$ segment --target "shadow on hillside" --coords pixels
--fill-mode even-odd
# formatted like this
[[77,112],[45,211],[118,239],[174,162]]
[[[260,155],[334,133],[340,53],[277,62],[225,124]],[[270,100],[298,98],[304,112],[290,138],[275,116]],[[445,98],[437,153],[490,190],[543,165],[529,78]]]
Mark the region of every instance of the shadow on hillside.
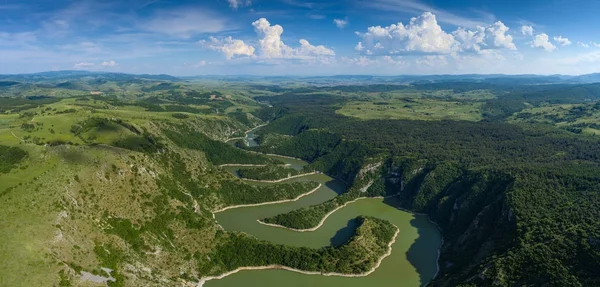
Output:
[[[426,215],[414,215],[414,218],[410,221],[410,225],[416,229],[418,236],[406,253],[406,257],[409,262],[416,270],[419,275],[420,281],[420,286],[426,286],[429,281],[431,281],[436,274],[437,270],[437,254],[441,241],[441,236],[436,226],[430,221]],[[397,208],[402,205],[398,196],[397,196],[384,199],[384,203],[395,208]],[[402,229],[401,231],[399,236],[402,236]]]
[[352,218],[354,219],[350,219],[345,227],[337,231],[335,235],[330,239],[330,245],[336,247],[346,243],[355,232],[359,224],[357,218]]
[[[437,273],[437,254],[440,242],[439,232],[436,227],[432,224],[426,216],[420,215],[416,215],[415,218],[410,221],[411,226],[415,227],[418,231],[418,237],[406,253],[407,260],[410,262],[419,274],[421,286],[425,286]],[[431,261],[433,257],[436,261]]]
[[336,180],[331,180],[323,184],[328,188],[329,188],[335,192],[336,192],[337,195],[340,195],[344,193],[348,188],[345,184],[340,181]]

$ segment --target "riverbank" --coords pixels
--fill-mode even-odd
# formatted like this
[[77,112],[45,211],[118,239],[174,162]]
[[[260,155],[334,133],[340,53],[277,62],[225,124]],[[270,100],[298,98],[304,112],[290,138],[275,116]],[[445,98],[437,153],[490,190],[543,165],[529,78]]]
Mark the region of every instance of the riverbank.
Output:
[[437,251],[437,256],[436,263],[437,269],[435,274],[433,278],[437,277],[440,271],[440,264],[439,264],[441,253],[442,247],[444,243],[443,231],[441,227],[434,221],[431,218],[428,214],[424,213],[418,213],[401,207],[397,207],[398,210],[401,210],[405,212],[413,214],[418,215],[426,216],[429,222],[436,226],[436,227],[440,233],[441,237],[441,241],[440,246]]
[[225,141],[225,142],[229,142],[235,140],[242,140],[246,139],[249,133],[255,130],[265,126],[269,124],[267,123],[260,125],[255,127],[248,130],[244,133],[246,135],[243,137],[230,138],[226,140]]
[[221,164],[223,165],[219,165],[219,167],[261,167],[268,166],[265,164]]
[[392,239],[388,244],[386,253],[379,257],[377,261],[371,269],[363,273],[355,274],[349,274],[330,272],[331,273],[326,273],[315,271],[307,271],[296,269],[281,265],[254,266],[246,267],[241,267],[231,271],[222,274],[218,276],[211,276],[200,279],[197,286],[201,287],[208,281],[213,280],[217,280],[222,279],[230,275],[240,272],[240,271],[253,270],[279,269],[298,273],[308,275],[334,276],[345,277],[364,277],[369,275],[375,271],[380,265],[383,260],[387,257],[392,254],[392,245],[396,242],[400,229],[394,225],[396,229],[395,233]]
[[[239,268],[219,275],[202,278],[199,283],[193,282],[186,282],[188,283],[199,284],[193,286],[202,286],[206,281],[221,279],[245,270],[261,270],[276,269],[292,271],[293,273],[284,274],[267,272],[245,272],[218,282],[214,282],[215,286],[238,286],[246,284],[249,282],[263,282],[260,280],[265,280],[269,281],[264,283],[265,286],[279,286],[271,282],[277,282],[282,275],[285,278],[298,278],[298,274],[331,276],[334,278],[322,279],[317,276],[308,276],[313,278],[305,280],[314,286],[320,286],[319,284],[327,282],[346,282],[337,280],[347,280],[340,277],[363,277],[369,275],[377,269],[382,271],[363,279],[351,279],[348,282],[352,282],[356,281],[358,285],[351,285],[355,283],[347,283],[351,286],[357,286],[366,282],[373,282],[379,286],[387,286],[390,277],[398,271],[391,270],[389,264],[408,264],[409,265],[413,263],[405,263],[406,259],[400,259],[396,256],[391,256],[396,252],[403,252],[403,250],[409,250],[410,246],[406,243],[404,239],[396,241],[399,229],[406,231],[407,236],[417,238],[424,235],[414,235],[414,228],[425,228],[423,227],[416,227],[401,220],[394,222],[399,217],[390,215],[394,210],[388,210],[390,214],[384,213],[370,213],[372,216],[385,218],[394,224],[397,230],[392,242],[388,245],[388,249],[385,255],[380,258],[370,271],[360,274],[348,274],[326,273],[298,270],[280,265],[256,266],[248,266]],[[294,201],[299,200],[305,194],[298,198],[289,200],[284,200],[273,202],[235,206],[223,208],[214,212],[212,217],[219,221],[216,223],[224,230],[234,230],[251,234],[255,232],[268,232],[279,237],[279,241],[274,241],[279,244],[303,246],[301,235],[287,231],[304,232],[309,232],[302,235],[308,240],[316,240],[313,238],[321,238],[320,234],[323,229],[329,232],[329,227],[324,222],[336,222],[336,227],[338,219],[333,214],[338,213],[346,214],[345,207],[349,210],[361,209],[366,206],[378,206],[379,204],[388,205],[394,209],[392,204],[377,200],[371,201],[360,201],[363,199],[368,199],[368,197],[362,197],[346,202],[324,215],[317,226],[305,230],[289,228],[275,224],[268,224],[259,220],[264,218],[263,212],[263,208],[242,209],[225,213],[215,216],[216,213],[235,208],[269,205]],[[429,281],[432,274],[434,279],[440,271],[440,265],[439,261],[441,250],[437,245],[435,251],[431,245],[431,249],[424,250],[428,257],[432,259],[428,268],[423,271],[418,272],[421,279],[411,277],[403,279],[407,286],[419,286],[419,280],[425,280]],[[292,163],[298,165],[295,161],[302,161],[301,167],[294,167],[300,171],[306,162],[304,160],[287,156],[257,152],[241,148],[247,152],[269,156],[276,159],[278,158],[289,165]],[[272,227],[277,227],[281,230],[269,230],[255,225],[255,222]],[[247,166],[255,166],[259,167],[264,165],[236,164],[225,164],[224,166],[238,167]],[[390,256],[390,262],[382,263],[382,259],[388,256]],[[261,180],[242,179],[250,183],[255,182],[260,182]],[[289,180],[289,178],[275,180],[278,182]],[[400,242],[402,244],[397,244],[392,251],[392,244]],[[267,211],[277,207],[264,207]],[[381,197],[373,197],[373,199],[385,199]],[[405,210],[408,213],[417,214],[409,210]],[[357,215],[368,214],[368,212],[364,212]],[[356,204],[357,208],[348,205]],[[380,212],[379,206],[375,211]],[[441,231],[436,224],[437,231]],[[269,237],[263,238],[262,239],[269,240]],[[384,197],[387,198],[392,197],[397,195]],[[325,238],[329,243],[329,237]],[[428,279],[422,279],[424,275]],[[419,222],[425,222],[428,220],[423,220]],[[322,200],[324,201],[329,200],[329,198]],[[307,174],[297,176],[306,176]],[[311,234],[310,231],[316,231]],[[336,180],[343,182],[341,179]],[[212,281],[209,285],[213,285]],[[435,262],[432,261],[435,257]],[[432,222],[430,218],[428,221]]]
[[364,199],[384,199],[396,196],[398,195],[391,195],[393,196],[381,197],[383,196],[373,197],[360,197],[353,200],[347,202],[342,205],[337,207],[331,211],[326,214],[319,223],[318,225],[312,228],[306,229],[297,229],[291,228],[276,224],[266,223],[258,219],[257,220],[258,223],[267,226],[281,228],[293,231],[300,232],[310,232],[315,231],[322,226],[329,216],[348,205]]
[[288,199],[276,201],[259,203],[255,204],[248,204],[231,206],[220,209],[212,212],[213,213],[213,217],[214,219],[214,214],[217,213],[225,211],[231,209],[246,207],[254,207],[258,206],[275,204],[296,201],[304,197],[313,193],[322,187],[322,183],[318,183],[320,184],[314,189],[306,193],[304,193],[293,199]]
[[284,178],[276,180],[262,180],[250,179],[241,177],[239,178],[245,181],[257,182],[270,183],[277,183],[285,181],[296,178],[313,175],[317,174],[321,174],[318,172],[313,172],[309,173],[301,174]]

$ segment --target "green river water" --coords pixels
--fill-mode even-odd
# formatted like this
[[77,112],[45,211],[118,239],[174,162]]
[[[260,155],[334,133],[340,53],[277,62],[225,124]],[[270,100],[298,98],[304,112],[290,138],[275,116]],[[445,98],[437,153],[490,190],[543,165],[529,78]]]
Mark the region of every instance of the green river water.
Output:
[[[423,215],[415,215],[395,208],[394,198],[385,199],[363,199],[349,205],[333,213],[320,228],[312,232],[298,232],[259,224],[256,220],[304,207],[320,203],[332,198],[346,190],[345,184],[326,175],[318,174],[293,179],[289,181],[315,181],[324,184],[317,191],[294,202],[232,209],[216,214],[216,219],[227,231],[243,231],[258,238],[281,244],[317,248],[325,246],[342,244],[353,234],[355,226],[353,219],[360,215],[366,215],[385,219],[399,227],[400,232],[393,246],[392,254],[384,259],[378,269],[369,276],[354,278],[302,274],[283,270],[264,270],[242,271],[219,280],[213,280],[206,282],[205,286],[211,287],[228,286],[259,286],[263,287],[278,286],[342,286],[346,287],[359,286],[422,286],[434,277],[437,271],[437,256],[441,241],[441,235],[436,226]],[[308,163],[298,160],[276,156],[271,156],[299,169]],[[252,139],[254,134],[250,133],[246,139],[250,145],[257,145]],[[235,174],[237,167],[226,167],[227,170]],[[247,182],[251,184],[277,184],[275,183],[265,183]]]

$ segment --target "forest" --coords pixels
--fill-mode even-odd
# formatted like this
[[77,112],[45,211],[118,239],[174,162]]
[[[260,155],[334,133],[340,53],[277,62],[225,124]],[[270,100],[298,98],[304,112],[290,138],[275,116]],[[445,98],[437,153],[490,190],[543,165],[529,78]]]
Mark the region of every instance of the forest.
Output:
[[[470,122],[461,121],[359,120],[338,115],[334,111],[339,99],[324,99],[321,95],[287,95],[270,98],[274,107],[258,115],[270,115],[271,124],[259,132],[262,138],[281,138],[278,144],[261,146],[255,150],[301,156],[312,163],[306,168],[316,168],[353,184],[349,191],[327,202],[268,218],[262,221],[300,229],[314,227],[328,211],[358,196],[355,191],[365,183],[356,175],[371,158],[383,157],[384,167],[377,174],[383,184],[371,186],[369,196],[399,193],[400,207],[429,215],[443,229],[445,241],[440,258],[441,272],[432,284],[442,286],[454,286],[462,283],[516,285],[588,286],[600,284],[600,274],[591,270],[599,270],[600,214],[600,191],[598,187],[600,166],[600,139],[546,126],[518,125],[495,121]],[[403,185],[388,184],[390,177],[400,174]],[[588,97],[588,90],[582,89],[577,99]],[[559,97],[550,93],[545,100]],[[341,140],[324,144],[329,138]],[[287,148],[278,150],[279,145]]]
[[241,178],[247,179],[260,180],[277,180],[298,175],[302,173],[295,169],[283,166],[277,165],[268,165],[263,167],[247,168],[241,168],[237,170],[237,172]]
[[[393,240],[397,227],[384,220],[371,217],[357,217],[358,226],[354,234],[346,243],[336,247],[329,246],[318,249],[313,249],[302,247],[292,247],[274,244],[267,241],[259,241],[254,238],[243,233],[235,233],[229,234],[210,256],[212,263],[204,265],[204,269],[200,271],[204,274],[220,274],[220,272],[246,266],[257,266],[280,265],[306,271],[314,271],[323,273],[359,274],[369,271],[383,254],[387,252],[389,243]],[[368,237],[374,240],[360,240]]]
[[22,160],[29,154],[20,148],[16,147],[12,147],[0,145],[0,173],[7,173],[11,171]]
[[[0,187],[2,242],[0,281],[12,286],[78,285],[81,270],[104,277],[101,267],[113,268],[111,286],[178,286],[245,266],[278,265],[318,272],[360,273],[369,270],[385,251],[397,228],[386,221],[368,217],[357,218],[359,225],[337,230],[338,244],[327,238],[318,249],[270,243],[228,227],[215,211],[232,206],[294,199],[318,186],[308,178],[293,183],[259,184],[244,179],[273,180],[316,171],[344,182],[321,201],[313,201],[325,188],[292,204],[303,207],[289,212],[287,202],[273,212],[257,214],[250,221],[261,228],[267,228],[254,220],[296,229],[315,228],[328,213],[360,197],[385,197],[376,204],[426,215],[439,228],[444,240],[438,257],[439,271],[429,286],[600,286],[600,190],[599,85],[572,78],[485,77],[474,79],[448,80],[454,76],[381,78],[365,76],[300,79],[292,84],[289,80],[263,79],[257,84],[200,79],[180,80],[166,76],[134,76],[72,72],[76,76],[21,75],[5,78],[0,87],[8,96],[0,98]],[[468,106],[466,119],[376,117],[369,120],[339,112],[350,103],[356,103],[358,113],[386,108],[389,113],[427,112],[448,107],[456,111]],[[309,161],[300,171],[261,153],[275,153]],[[240,139],[249,128],[266,125],[253,131],[260,146],[248,147]],[[257,167],[220,167],[226,164],[249,164]],[[137,264],[145,265],[153,271],[145,273]],[[329,178],[321,174],[310,178]]]

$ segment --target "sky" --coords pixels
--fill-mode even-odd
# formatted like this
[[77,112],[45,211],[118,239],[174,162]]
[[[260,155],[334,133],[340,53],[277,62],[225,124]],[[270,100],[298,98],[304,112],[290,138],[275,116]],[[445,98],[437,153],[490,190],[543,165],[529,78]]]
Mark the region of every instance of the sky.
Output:
[[205,75],[331,75],[354,74],[367,75],[450,74],[568,74],[573,75],[600,72],[600,16],[600,0],[467,0],[442,1],[424,0],[308,0],[211,0],[189,1],[157,0],[100,1],[88,0],[0,0],[0,74],[28,73],[58,70],[82,70],[111,72],[165,74],[180,76]]

